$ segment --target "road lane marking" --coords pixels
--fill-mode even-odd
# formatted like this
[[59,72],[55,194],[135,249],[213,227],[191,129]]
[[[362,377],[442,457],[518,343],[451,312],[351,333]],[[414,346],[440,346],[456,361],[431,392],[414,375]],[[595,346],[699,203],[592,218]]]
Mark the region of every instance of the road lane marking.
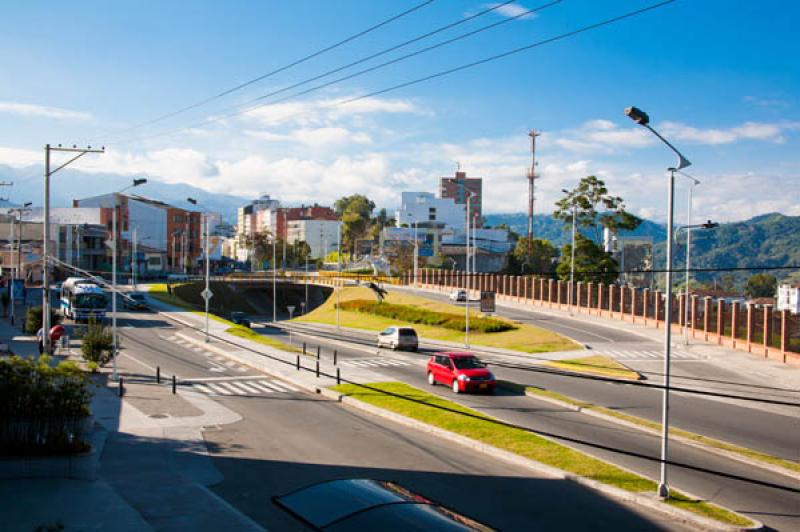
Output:
[[233,395],[234,393],[225,388],[222,387],[216,384],[211,384],[210,382],[207,386],[218,393],[224,395]]

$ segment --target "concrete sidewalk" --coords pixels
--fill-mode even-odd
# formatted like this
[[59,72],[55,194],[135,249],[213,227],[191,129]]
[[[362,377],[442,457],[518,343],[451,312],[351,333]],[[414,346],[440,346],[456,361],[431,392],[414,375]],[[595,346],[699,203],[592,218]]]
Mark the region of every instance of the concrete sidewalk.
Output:
[[[101,451],[96,482],[61,479],[17,479],[0,481],[0,500],[15,504],[0,504],[0,522],[5,530],[34,530],[40,525],[63,526],[65,530],[108,530],[131,531],[156,530],[264,530],[206,487],[223,480],[210,459],[202,431],[205,426],[217,426],[239,421],[241,416],[203,395],[191,392],[172,395],[168,387],[127,380],[125,400],[118,396],[116,383],[111,382],[105,369],[97,380],[98,386],[92,401],[92,415],[108,433]],[[0,320],[0,341],[8,342],[12,352],[29,358],[38,355],[36,338],[22,335],[4,320]],[[55,356],[56,361],[67,356]]]

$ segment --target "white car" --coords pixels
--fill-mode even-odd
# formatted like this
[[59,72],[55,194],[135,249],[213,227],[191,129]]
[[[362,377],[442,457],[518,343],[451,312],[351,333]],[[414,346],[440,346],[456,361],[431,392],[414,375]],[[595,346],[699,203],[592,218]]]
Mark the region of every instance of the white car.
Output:
[[380,332],[377,341],[378,348],[385,347],[395,350],[399,349],[404,350],[416,351],[418,348],[418,337],[415,330],[410,327],[402,327],[392,326]]
[[466,290],[457,289],[451,291],[448,298],[452,301],[461,302],[467,302],[467,294]]

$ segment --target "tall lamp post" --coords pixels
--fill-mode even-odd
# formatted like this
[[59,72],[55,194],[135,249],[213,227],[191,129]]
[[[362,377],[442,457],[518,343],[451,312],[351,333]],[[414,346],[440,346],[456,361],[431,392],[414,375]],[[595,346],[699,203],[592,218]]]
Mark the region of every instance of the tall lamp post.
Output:
[[112,318],[112,380],[118,380],[117,362],[118,340],[117,317],[117,275],[118,235],[117,231],[118,221],[119,199],[120,194],[134,187],[139,186],[148,182],[146,178],[133,179],[132,184],[122,189],[117,192],[113,193],[114,201],[112,217]]
[[689,309],[688,305],[690,294],[690,259],[691,249],[692,223],[693,191],[696,186],[700,184],[699,180],[684,172],[679,170],[679,174],[690,180],[690,186],[688,187],[687,208],[687,222],[685,228],[687,232],[687,246],[685,263],[686,267],[685,280],[685,302],[684,307],[685,311],[683,332],[685,342],[688,346],[689,341],[687,324],[689,317]]
[[[204,342],[209,343],[209,310],[210,300],[213,294],[210,288],[210,251],[209,242],[208,215],[206,209],[201,207],[202,211],[204,240],[205,269],[205,288],[202,294],[205,305],[205,335]],[[198,206],[198,201],[193,198],[187,198],[188,202],[193,205]]]
[[335,287],[336,293],[336,320],[337,330],[340,330],[340,302],[341,280],[341,251],[342,229],[342,224],[340,220],[337,226],[337,281],[338,287]]
[[465,291],[466,295],[465,300],[465,338],[464,343],[466,349],[469,349],[469,314],[470,292],[470,222],[470,212],[471,200],[475,193],[467,192],[466,197],[466,227],[465,250],[465,266],[466,276]]
[[[573,197],[571,202],[572,210],[572,220],[571,243],[571,258],[570,281],[570,288],[569,292],[570,304],[570,313],[572,312],[574,288],[575,258],[576,236],[576,214],[577,206]],[[571,193],[565,189],[561,191],[568,195]]]
[[672,283],[672,268],[674,228],[674,189],[675,173],[691,165],[690,161],[683,156],[670,142],[649,125],[649,116],[643,111],[635,107],[625,108],[625,114],[636,123],[646,128],[670,149],[678,158],[677,166],[667,168],[669,173],[668,188],[668,207],[666,261],[666,293],[665,316],[664,356],[664,383],[662,405],[662,435],[660,465],[660,481],[658,487],[658,496],[662,498],[669,498],[669,488],[667,480],[667,467],[669,424],[670,359],[671,353]]
[[712,229],[718,227],[718,223],[709,220],[705,223],[701,224],[687,224],[686,226],[678,227],[675,231],[675,240],[677,245],[678,234],[680,230],[685,230],[687,234],[686,248],[686,268],[685,291],[685,302],[684,307],[685,311],[684,320],[684,336],[685,342],[688,346],[689,341],[688,324],[690,313],[689,305],[690,291],[690,264],[691,242],[691,233],[693,229]]

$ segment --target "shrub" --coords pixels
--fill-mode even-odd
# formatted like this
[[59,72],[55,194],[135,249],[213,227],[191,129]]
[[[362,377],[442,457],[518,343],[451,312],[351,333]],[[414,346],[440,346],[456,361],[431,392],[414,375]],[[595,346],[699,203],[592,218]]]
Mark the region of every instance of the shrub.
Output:
[[[42,326],[42,306],[37,306],[35,307],[31,307],[27,309],[25,323],[25,332],[32,334],[36,334]],[[61,315],[51,308],[50,313],[50,323],[51,327],[60,323],[61,323],[62,319]]]
[[30,455],[84,451],[88,447],[81,439],[88,430],[90,395],[87,376],[74,364],[63,363],[56,367],[50,367],[48,356],[41,360],[25,359],[16,356],[0,360],[0,420],[0,454],[11,455],[21,454]]
[[110,361],[113,354],[113,334],[110,328],[96,322],[90,322],[82,340],[81,351],[84,359],[90,362],[93,362],[101,366]]
[[[340,303],[340,309],[376,315],[389,318],[403,322],[442,327],[462,331],[466,330],[465,316],[458,314],[439,312],[413,306],[365,300],[353,300]],[[476,332],[491,333],[512,330],[518,328],[511,323],[494,318],[478,317],[470,317],[470,329]]]

